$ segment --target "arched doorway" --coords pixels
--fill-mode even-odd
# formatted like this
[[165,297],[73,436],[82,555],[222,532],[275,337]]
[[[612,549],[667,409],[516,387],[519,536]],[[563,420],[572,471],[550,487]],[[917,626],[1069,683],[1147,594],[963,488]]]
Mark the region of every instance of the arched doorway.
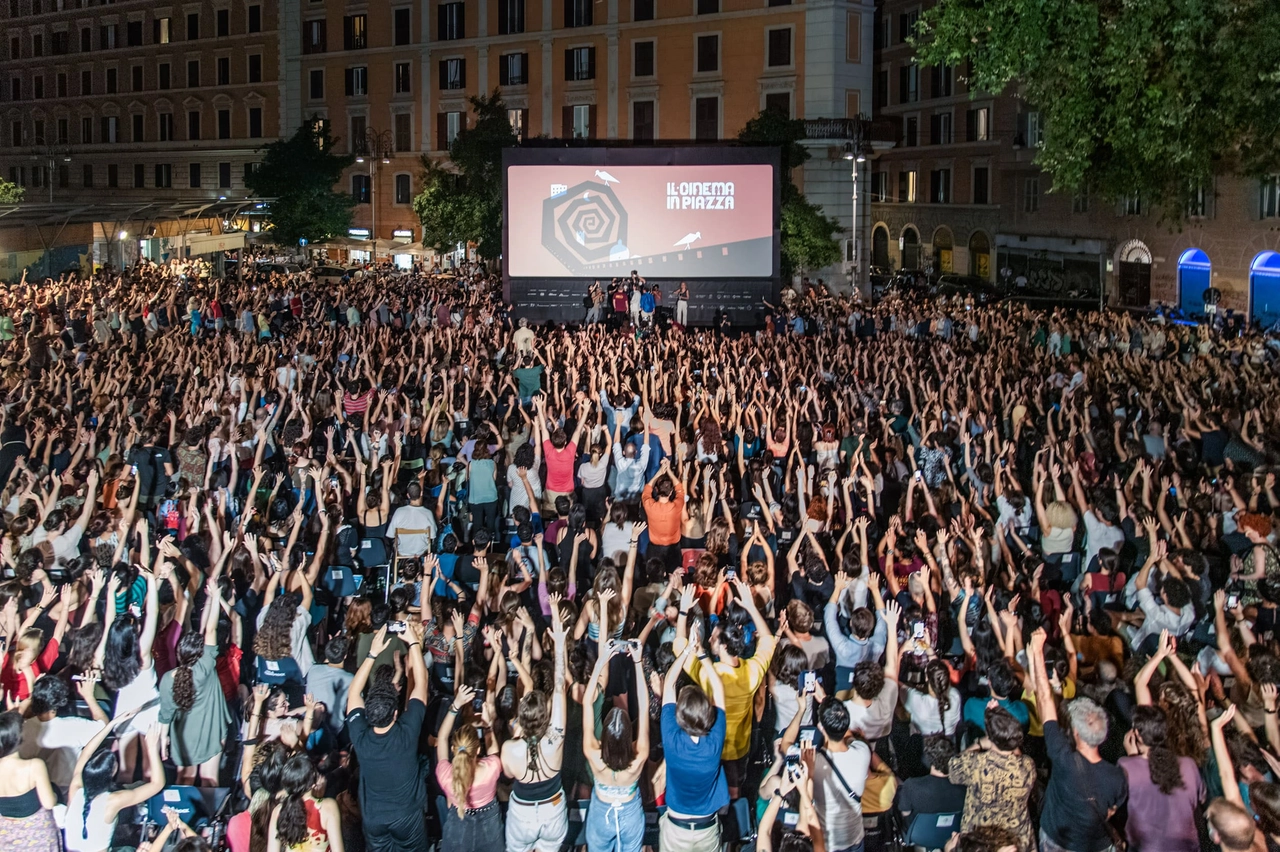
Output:
[[954,241],[952,232],[947,226],[941,226],[934,232],[933,242],[934,272],[938,274],[950,273],[954,271],[953,266]]
[[1120,305],[1143,306],[1150,304],[1151,253],[1149,249],[1140,240],[1130,240],[1121,246],[1117,253],[1118,265],[1118,292]]
[[872,265],[887,269],[890,265],[889,252],[889,233],[887,228],[882,225],[876,227],[873,232]]
[[1250,270],[1250,321],[1256,321],[1265,330],[1280,322],[1280,253],[1273,251],[1259,253],[1253,260]]
[[903,231],[900,241],[902,255],[901,269],[918,269],[920,258],[920,242],[919,235],[914,227],[908,226]]
[[1205,312],[1204,292],[1211,286],[1211,263],[1206,253],[1198,248],[1190,248],[1182,253],[1178,261],[1178,292],[1180,309],[1186,316],[1199,316]]
[[989,281],[991,280],[990,241],[984,231],[974,231],[969,240],[969,251],[970,263],[969,274],[977,276]]

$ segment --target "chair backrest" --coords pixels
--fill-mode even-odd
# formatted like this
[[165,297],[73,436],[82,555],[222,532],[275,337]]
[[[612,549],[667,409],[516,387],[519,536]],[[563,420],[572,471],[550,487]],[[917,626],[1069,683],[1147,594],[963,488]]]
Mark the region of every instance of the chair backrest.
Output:
[[730,802],[729,809],[725,819],[722,836],[733,842],[747,842],[755,837],[755,829],[751,802],[746,798],[737,798]]
[[907,843],[930,850],[943,848],[954,833],[959,830],[961,813],[957,812],[951,813],[916,813],[912,815],[905,834]]
[[160,825],[167,824],[168,818],[165,812],[166,808],[174,810],[185,823],[194,827],[199,820],[206,820],[217,810],[208,806],[200,788],[182,785],[173,785],[165,788],[159,793],[149,799],[146,806],[149,820]]
[[327,567],[321,577],[321,585],[337,598],[344,598],[354,595],[358,590],[359,585],[351,568],[347,566],[335,565]]
[[423,536],[428,537],[428,550],[430,546],[429,538],[432,531],[428,528],[420,529],[407,529],[401,528],[396,531],[395,540],[395,544],[397,552],[397,558],[401,558],[399,555],[399,551],[402,546],[402,540],[407,536]]

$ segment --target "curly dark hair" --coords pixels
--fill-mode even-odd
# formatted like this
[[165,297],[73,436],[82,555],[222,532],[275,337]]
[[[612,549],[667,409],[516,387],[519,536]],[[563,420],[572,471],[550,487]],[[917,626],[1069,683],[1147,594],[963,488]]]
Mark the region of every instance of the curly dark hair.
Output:
[[271,605],[254,640],[254,652],[265,660],[278,660],[290,655],[292,650],[292,628],[295,612],[289,601],[278,597]]
[[185,713],[190,711],[195,703],[196,693],[192,668],[201,657],[204,650],[204,635],[196,631],[187,631],[182,634],[177,647],[177,659],[178,665],[173,671],[172,688],[173,700],[176,707]]
[[1181,773],[1178,756],[1170,749],[1168,742],[1168,727],[1165,712],[1158,707],[1146,705],[1134,707],[1133,718],[1133,727],[1142,743],[1148,750],[1147,757],[1151,782],[1166,796],[1185,785]]

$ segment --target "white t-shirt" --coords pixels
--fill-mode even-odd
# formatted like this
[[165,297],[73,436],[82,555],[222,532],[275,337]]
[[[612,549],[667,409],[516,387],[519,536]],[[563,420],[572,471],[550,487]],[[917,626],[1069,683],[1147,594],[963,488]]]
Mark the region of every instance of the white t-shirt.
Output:
[[880,692],[870,705],[865,706],[855,699],[848,700],[844,703],[850,715],[850,730],[860,731],[866,740],[876,740],[887,735],[891,729],[899,694],[899,685],[897,681],[887,679]]
[[427,534],[409,534],[400,537],[400,555],[419,556],[427,551],[436,534],[437,524],[431,511],[424,506],[405,505],[398,508],[392,515],[387,531],[387,538],[395,539],[399,530],[427,530]]
[[865,742],[854,740],[846,751],[836,753],[826,748],[815,757],[813,767],[814,804],[822,827],[828,849],[845,849],[862,844],[864,834],[861,802],[850,797],[850,791],[860,797],[864,791],[871,761],[871,750]]
[[46,764],[51,783],[65,794],[73,778],[74,768],[80,753],[94,736],[102,730],[104,724],[91,719],[76,717],[56,717],[46,722],[35,716],[24,721],[22,739],[19,749],[20,757],[26,759],[41,758]]
[[1123,544],[1125,539],[1123,531],[1119,526],[1105,524],[1097,518],[1093,510],[1084,513],[1083,518],[1087,536],[1084,563],[1081,567],[1081,572],[1087,571],[1094,558],[1102,548],[1106,547],[1118,551]]
[[908,689],[903,702],[905,708],[911,716],[912,725],[923,737],[941,734],[950,735],[954,733],[961,719],[961,696],[956,688],[952,687],[949,690],[950,705],[947,710],[945,720],[940,717],[938,700],[930,695],[912,688]]

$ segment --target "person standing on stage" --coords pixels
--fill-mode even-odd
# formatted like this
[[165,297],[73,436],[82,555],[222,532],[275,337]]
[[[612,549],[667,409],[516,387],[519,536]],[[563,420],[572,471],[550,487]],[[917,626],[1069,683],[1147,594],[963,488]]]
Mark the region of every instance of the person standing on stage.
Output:
[[688,325],[688,310],[689,290],[687,282],[681,281],[679,286],[675,294],[676,301],[675,322],[683,328]]

